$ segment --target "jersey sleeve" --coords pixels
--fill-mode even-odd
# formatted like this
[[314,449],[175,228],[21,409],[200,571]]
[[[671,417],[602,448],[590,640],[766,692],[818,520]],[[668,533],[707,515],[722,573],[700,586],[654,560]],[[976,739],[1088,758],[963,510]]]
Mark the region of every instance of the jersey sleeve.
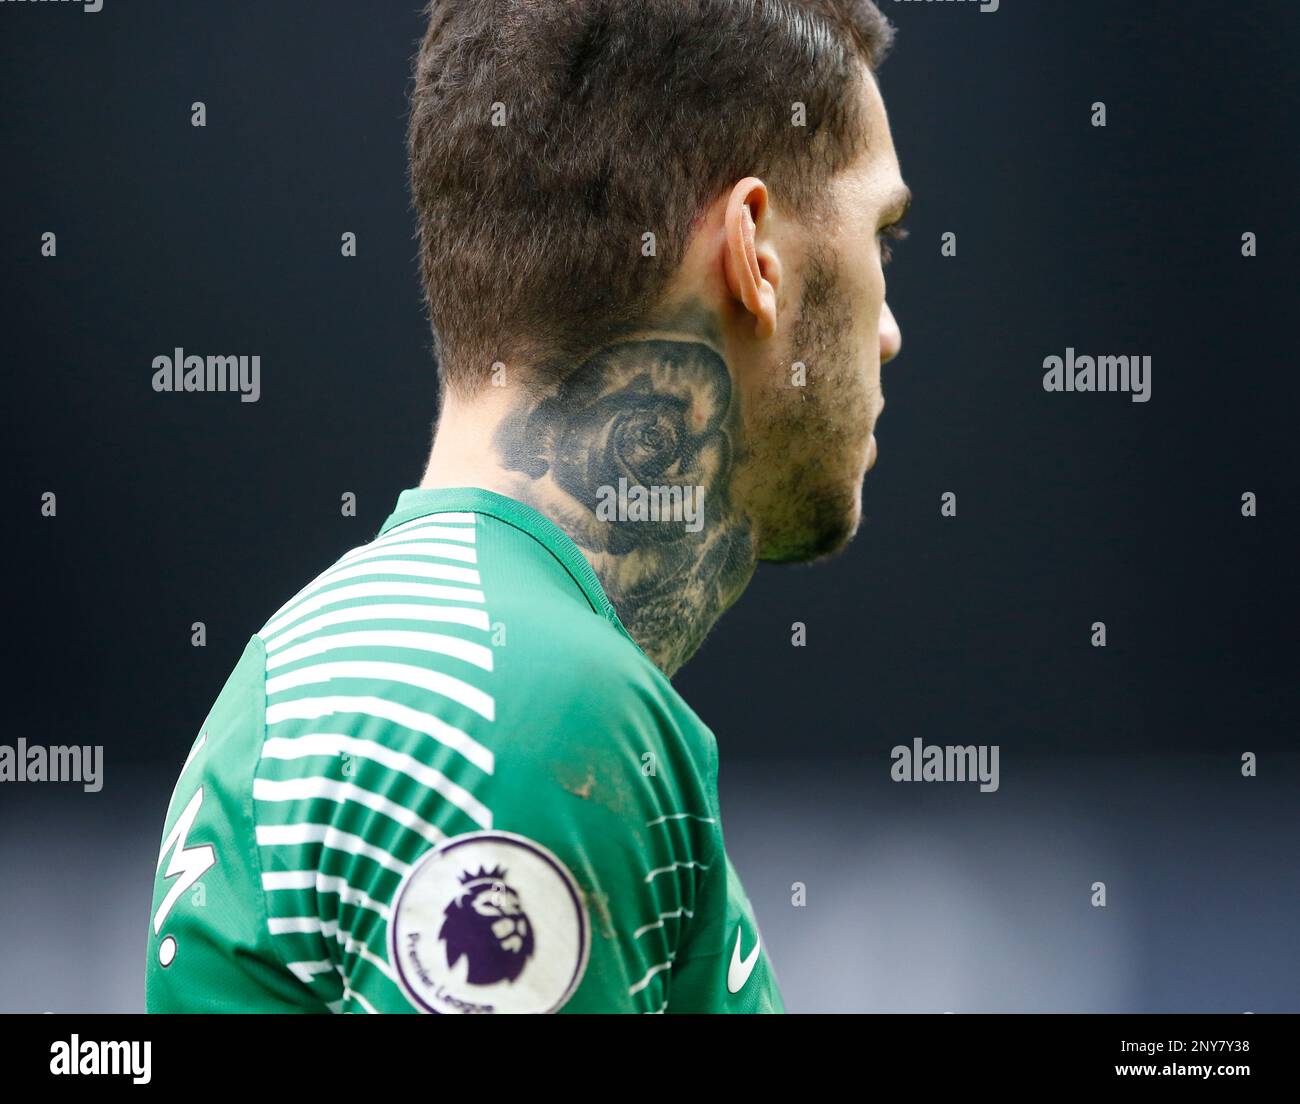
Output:
[[265,914],[249,783],[263,737],[264,656],[260,641],[253,637],[221,691],[192,746],[171,795],[155,870],[146,962],[146,1007],[154,1013],[266,1012],[324,1012],[326,1007],[286,969],[271,940]]
[[719,823],[713,860],[700,886],[697,918],[674,962],[670,1013],[784,1013],[780,990],[750,902],[723,846]]

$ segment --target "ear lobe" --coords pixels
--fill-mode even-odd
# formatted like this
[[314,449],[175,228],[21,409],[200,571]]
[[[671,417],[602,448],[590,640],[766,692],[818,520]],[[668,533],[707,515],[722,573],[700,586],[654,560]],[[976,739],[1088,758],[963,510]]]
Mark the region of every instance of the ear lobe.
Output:
[[[724,270],[730,292],[755,319],[755,333],[760,338],[770,338],[776,331],[776,292],[769,274],[774,276],[779,267],[770,255],[760,259],[759,241],[768,207],[768,196],[765,184],[757,178],[749,177],[737,183],[731,193],[724,218],[725,226]],[[764,254],[770,254],[770,246],[764,246]]]

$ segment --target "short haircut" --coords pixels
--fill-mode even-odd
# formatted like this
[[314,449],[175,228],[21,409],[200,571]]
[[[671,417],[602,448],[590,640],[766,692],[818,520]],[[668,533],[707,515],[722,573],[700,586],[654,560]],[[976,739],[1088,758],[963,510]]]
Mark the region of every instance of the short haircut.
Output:
[[[869,0],[434,0],[416,66],[409,130],[411,184],[419,232],[422,274],[441,383],[469,395],[488,379],[492,364],[562,365],[632,329],[653,310],[682,261],[694,222],[730,185],[748,175],[761,176],[797,216],[816,210],[832,175],[853,159],[866,136],[862,94],[863,68],[876,69],[889,45],[893,29]],[[654,256],[646,255],[646,234],[654,234]]]

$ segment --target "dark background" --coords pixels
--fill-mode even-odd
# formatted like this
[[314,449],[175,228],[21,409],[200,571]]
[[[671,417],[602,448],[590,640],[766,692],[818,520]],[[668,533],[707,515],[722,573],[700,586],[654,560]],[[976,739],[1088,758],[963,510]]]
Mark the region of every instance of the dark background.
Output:
[[[817,567],[765,567],[676,684],[719,737],[726,830],[792,1010],[1300,1010],[1296,641],[1296,295],[1300,10],[1293,3],[1005,0],[995,14],[968,3],[881,3],[901,33],[880,78],[915,207],[888,278],[905,351],[886,371],[880,463],[867,481],[864,528],[847,555]],[[111,0],[95,15],[70,4],[0,4],[0,358],[4,364],[6,572],[5,741],[105,744],[104,791],[32,784],[0,787],[0,1011],[141,1008],[146,918],[164,811],[185,751],[246,640],[289,595],[346,549],[369,539],[425,462],[436,401],[405,180],[405,97],[422,19],[416,3],[211,4]],[[889,748],[913,740],[1000,745],[1002,788],[891,785]],[[151,360],[179,345],[196,353],[261,354],[262,399],[153,393]],[[1152,399],[1042,391],[1043,358],[1082,353],[1152,355]],[[1242,752],[1259,754],[1259,778],[1240,777]],[[1108,908],[1089,907],[1094,880],[1108,883]],[[58,233],[58,258],[40,257],[42,232]],[[40,517],[42,492],[58,494],[58,518]],[[1242,492],[1258,494],[1259,517],[1241,518]],[[939,516],[942,492],[958,494],[958,517]],[[190,646],[191,622],[207,623],[208,647]],[[791,908],[791,883],[808,885],[808,907]],[[207,128],[190,127],[193,101],[207,103]],[[958,257],[940,257],[943,232],[958,234]],[[1090,126],[1092,102],[1107,103],[1108,127]],[[1241,257],[1243,232],[1258,234],[1259,257]],[[1108,647],[1090,646],[1092,622],[1107,623]],[[358,234],[358,257],[339,255],[344,231]],[[790,647],[793,621],[807,624],[808,647]],[[339,515],[345,491],[358,495],[359,517]]]

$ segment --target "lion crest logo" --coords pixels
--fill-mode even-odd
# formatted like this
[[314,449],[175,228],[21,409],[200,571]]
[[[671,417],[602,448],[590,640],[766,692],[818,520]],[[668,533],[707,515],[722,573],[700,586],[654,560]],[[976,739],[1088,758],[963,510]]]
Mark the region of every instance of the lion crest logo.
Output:
[[438,938],[444,943],[448,967],[453,969],[462,957],[468,960],[467,983],[474,985],[490,985],[503,981],[515,982],[535,952],[534,931],[517,892],[506,883],[507,872],[498,865],[490,869],[480,868],[475,872],[464,870],[460,877],[460,890],[444,911],[444,919]]
[[413,863],[395,892],[387,934],[387,950],[396,980],[415,1009],[434,1014],[548,1013],[561,1009],[581,984],[590,954],[590,925],[583,891],[565,864],[544,845],[517,833],[490,829],[443,839]]

